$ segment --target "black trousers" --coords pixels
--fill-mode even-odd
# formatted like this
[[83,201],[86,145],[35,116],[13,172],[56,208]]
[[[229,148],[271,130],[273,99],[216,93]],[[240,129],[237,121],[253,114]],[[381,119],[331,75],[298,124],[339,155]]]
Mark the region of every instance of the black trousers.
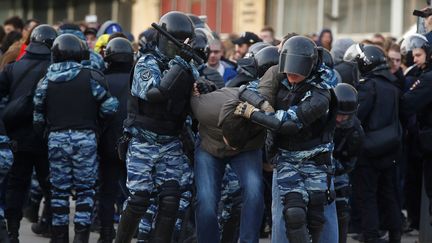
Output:
[[126,171],[125,164],[119,160],[115,149],[104,149],[103,147],[99,149],[100,162],[99,167],[99,193],[98,191],[99,203],[98,214],[102,227],[113,227],[114,220],[113,219],[115,211],[114,206],[119,195],[120,189],[119,180],[121,175],[127,172]]
[[23,217],[22,213],[22,209],[29,190],[33,169],[35,170],[37,179],[39,183],[46,201],[49,202],[50,196],[49,169],[48,153],[37,153],[25,151],[19,151],[14,154],[14,160],[10,170],[7,186],[5,216],[7,220],[16,220],[20,221]]
[[[359,204],[361,215],[361,225],[365,240],[378,238],[379,234],[380,220],[379,215],[383,215],[382,222],[386,222],[385,228],[395,232],[401,230],[401,210],[398,199],[397,190],[395,182],[396,172],[396,165],[391,165],[390,167],[378,169],[372,165],[375,162],[363,163],[355,169],[354,177],[356,189],[356,193],[359,200]],[[385,212],[380,213],[378,207],[378,196],[381,204],[386,205]]]

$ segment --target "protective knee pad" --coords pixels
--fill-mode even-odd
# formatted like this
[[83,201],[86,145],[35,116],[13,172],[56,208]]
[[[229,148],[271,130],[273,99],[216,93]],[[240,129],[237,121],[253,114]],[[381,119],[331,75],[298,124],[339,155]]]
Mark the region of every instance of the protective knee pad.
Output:
[[166,181],[161,187],[158,204],[159,204],[158,212],[156,218],[155,228],[153,232],[152,241],[150,242],[159,243],[168,243],[171,241],[174,230],[175,224],[177,217],[179,208],[180,196],[180,188],[178,182],[174,181]]
[[149,205],[150,197],[150,193],[146,191],[138,191],[131,195],[129,200],[128,203],[128,207],[130,211],[141,216],[145,214]]
[[290,208],[286,208],[283,213],[284,213],[285,220],[286,222],[287,230],[295,230],[300,228],[301,227],[306,225],[306,212],[304,208],[297,207],[294,207]]
[[309,231],[312,237],[312,243],[319,242],[320,235],[325,222],[324,211],[324,206],[326,202],[327,201],[325,192],[315,192],[309,194],[309,201],[307,213],[307,218]]
[[286,230],[286,234],[289,242],[302,243],[310,243],[310,239],[308,231],[306,225],[306,212],[304,208],[298,207],[292,207],[284,209],[284,215]]
[[178,211],[179,207],[179,203],[181,195],[181,192],[179,184],[177,181],[168,181],[161,185],[159,196],[159,214],[162,214],[161,213],[170,217],[175,217]]
[[290,242],[303,243],[309,243],[310,241],[308,232],[306,227],[307,223],[306,218],[306,205],[301,194],[299,193],[288,193],[284,198],[283,202],[284,204],[284,211],[283,211],[286,229],[287,238],[288,238]]

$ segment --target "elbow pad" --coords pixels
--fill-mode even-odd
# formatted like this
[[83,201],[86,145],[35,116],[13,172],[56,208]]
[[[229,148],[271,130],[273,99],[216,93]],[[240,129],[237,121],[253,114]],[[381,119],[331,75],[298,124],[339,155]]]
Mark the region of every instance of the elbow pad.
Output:
[[246,88],[246,85],[244,85],[240,87],[239,92],[239,98],[241,101],[245,101],[254,106],[255,107],[261,107],[262,103],[264,103],[265,99],[255,92],[252,91]]
[[282,123],[280,129],[279,127],[279,132],[283,134],[290,135],[292,135],[298,133],[300,130],[300,128],[292,121],[289,120]]
[[289,121],[282,122],[278,119],[272,116],[267,115],[262,112],[253,112],[250,118],[250,120],[257,124],[258,124],[272,131],[282,133],[280,134],[285,134],[290,135],[298,133],[300,129],[293,121]]
[[181,66],[177,64],[175,64],[166,72],[160,82],[159,86],[151,88],[147,93],[147,97],[150,102],[159,102],[173,97],[182,96],[186,93],[190,93],[192,89],[193,84],[195,80],[192,74]]
[[273,131],[278,131],[281,126],[281,121],[276,118],[272,116],[269,116],[263,113],[264,112],[255,111],[257,112],[253,112],[250,118],[251,121]]

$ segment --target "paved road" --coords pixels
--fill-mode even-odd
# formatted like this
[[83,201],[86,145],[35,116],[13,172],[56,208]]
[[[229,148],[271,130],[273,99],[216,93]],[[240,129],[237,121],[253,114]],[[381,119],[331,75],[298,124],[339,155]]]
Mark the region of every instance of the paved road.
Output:
[[[32,233],[30,227],[31,227],[31,223],[25,219],[23,219],[21,228],[20,233],[20,242],[23,243],[45,243],[49,242],[49,239],[37,236]],[[415,243],[417,238],[418,237],[411,236],[409,237],[407,236],[403,239],[402,243]],[[92,232],[89,243],[96,243],[98,238],[98,234]],[[73,227],[70,227],[70,242],[72,242],[73,236]],[[259,243],[270,243],[270,239],[263,239],[259,241],[261,242]],[[348,243],[357,243],[358,241],[353,240],[349,238]]]

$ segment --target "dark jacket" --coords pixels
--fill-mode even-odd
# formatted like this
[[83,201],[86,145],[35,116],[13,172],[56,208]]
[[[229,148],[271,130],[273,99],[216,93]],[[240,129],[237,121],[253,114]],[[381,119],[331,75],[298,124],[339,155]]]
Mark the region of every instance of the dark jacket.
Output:
[[[46,74],[51,58],[50,51],[47,47],[44,54],[37,54],[32,52],[33,44],[31,43],[28,47],[24,56],[18,61],[5,66],[3,70],[0,74],[0,97],[4,97],[9,96],[9,102],[22,96],[27,95],[32,91],[34,91],[38,82]],[[9,137],[17,142],[17,150],[22,151],[44,152],[47,148],[47,144],[43,141],[41,137],[36,134],[33,129],[33,123],[31,119],[22,123],[24,123],[24,125],[12,134],[8,134]],[[32,66],[33,66],[32,70],[28,71],[28,74],[20,80],[22,75]]]
[[130,72],[132,68],[132,64],[115,63],[115,65],[111,65],[104,71],[105,77],[109,87],[111,95],[115,97],[119,100],[119,110],[111,120],[104,124],[103,130],[101,134],[98,149],[107,152],[115,152],[115,148],[117,141],[123,133],[123,122],[127,115],[127,100],[129,89],[130,91],[129,84]]
[[242,149],[236,150],[232,150],[224,143],[222,134],[221,125],[223,121],[229,113],[233,112],[238,103],[240,102],[238,98],[238,88],[222,88],[210,93],[191,97],[191,106],[194,116],[199,122],[199,132],[201,141],[200,146],[206,151],[216,157],[221,158],[237,155],[241,152],[251,150],[260,149],[264,146],[265,129],[262,129],[260,133],[252,139],[248,141],[246,145]]
[[358,85],[359,80],[359,76],[357,67],[352,63],[342,61],[342,62],[335,64],[334,68],[339,74],[343,83],[347,83],[355,87]]
[[349,172],[354,168],[362,149],[363,142],[365,134],[359,120],[356,116],[353,116],[348,127],[336,127],[334,137],[334,146],[333,157],[337,160],[343,165],[343,169],[335,171],[336,175],[338,175]]
[[401,105],[401,114],[405,117],[412,115],[417,114],[417,120],[419,124],[420,128],[432,128],[432,72],[432,68],[428,68],[421,73],[417,80],[418,84],[413,87],[402,96]]
[[[395,117],[395,112],[398,112],[400,91],[395,84],[396,78],[389,71],[384,74],[386,75],[376,74],[370,74],[360,81],[358,88],[359,105],[358,116],[367,137],[369,132],[377,131],[386,127],[395,122],[400,122],[398,121],[394,121]],[[378,156],[373,156],[380,161],[380,167],[385,167],[393,162],[397,155],[394,151]],[[373,160],[369,158],[361,161],[365,162],[370,162]]]

